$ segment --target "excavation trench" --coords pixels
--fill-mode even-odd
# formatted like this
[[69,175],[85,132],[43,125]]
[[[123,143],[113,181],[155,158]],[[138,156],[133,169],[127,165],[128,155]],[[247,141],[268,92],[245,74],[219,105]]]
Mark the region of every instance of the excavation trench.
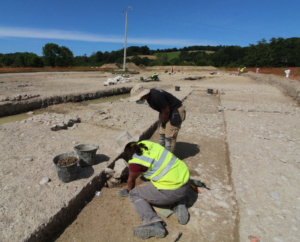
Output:
[[[182,241],[222,241],[226,240],[234,241],[238,241],[238,210],[236,203],[231,176],[231,170],[229,159],[228,149],[225,137],[222,133],[226,130],[223,114],[217,108],[220,104],[220,100],[218,96],[206,94],[206,90],[202,90],[195,90],[188,94],[186,98],[182,98],[186,107],[188,119],[184,123],[184,127],[180,131],[177,145],[174,154],[185,162],[188,166],[190,170],[191,178],[204,181],[212,190],[200,188],[201,192],[199,195],[192,190],[188,194],[186,201],[188,207],[191,215],[190,221],[186,227],[180,226],[176,220],[176,216],[174,214],[169,218],[162,217],[166,223],[169,235],[161,241],[174,241],[178,235],[178,232],[182,232]],[[102,188],[100,197],[94,196],[90,203],[85,206],[77,217],[56,239],[58,242],[63,241],[68,241],[74,238],[79,240],[83,239],[96,242],[99,237],[104,241],[112,240],[117,241],[120,234],[125,238],[129,238],[133,241],[137,241],[131,234],[132,227],[139,225],[139,220],[136,216],[134,209],[131,209],[130,200],[116,197],[115,193],[118,188]],[[149,134],[150,140],[157,142],[159,136],[155,124],[152,130]],[[227,223],[216,229],[218,222],[213,220],[216,218]],[[222,196],[221,208],[217,206],[218,201]],[[127,224],[123,227],[119,224]],[[122,185],[126,188],[126,183]],[[118,232],[114,231],[118,227]],[[201,105],[198,104],[201,99]],[[89,223],[85,223],[88,219]]]
[[[29,112],[17,114],[16,114],[3,117],[0,117],[0,125],[6,123],[14,122],[23,120],[37,115],[42,114],[45,112],[52,112],[50,113],[57,112],[57,108],[55,107],[59,104],[54,104],[52,105],[51,106],[51,110],[47,109],[49,106],[44,108],[33,110],[29,110],[33,112]],[[116,94],[112,96],[107,96],[99,98],[94,99],[90,99],[75,103],[77,104],[85,106],[91,104],[98,104],[108,102],[114,102],[119,100],[128,98],[130,95],[129,93],[123,94],[124,93],[120,94]]]
[[103,90],[94,92],[84,93],[71,94],[55,96],[40,98],[36,98],[20,101],[15,101],[3,102],[0,105],[0,117],[4,117],[6,116],[18,114],[43,108],[57,104],[63,103],[74,102],[80,102],[88,100],[92,100],[111,96],[129,93],[132,87],[121,87],[108,90]]
[[[58,237],[75,219],[82,210],[95,196],[95,191],[101,191],[105,184],[107,180],[106,174],[103,170],[86,184],[82,189],[75,197],[70,200],[68,204],[52,217],[50,218],[48,223],[43,224],[30,235],[31,236],[24,241],[32,242],[45,241],[55,241]],[[153,134],[157,128],[158,122],[156,122],[143,132],[140,137],[141,140],[146,139],[150,139]],[[113,169],[115,161],[122,157],[122,154],[112,159],[112,161],[106,167]]]

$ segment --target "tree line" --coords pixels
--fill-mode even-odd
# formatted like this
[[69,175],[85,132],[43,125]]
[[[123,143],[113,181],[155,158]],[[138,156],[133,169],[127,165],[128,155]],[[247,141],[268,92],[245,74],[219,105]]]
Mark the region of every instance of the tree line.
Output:
[[[238,67],[242,66],[253,67],[293,67],[300,66],[300,38],[272,38],[268,43],[264,38],[256,43],[258,44],[251,44],[247,47],[233,46],[194,46],[179,48],[150,50],[147,46],[134,46],[128,47],[126,51],[128,57],[132,57],[126,62],[132,62],[138,65],[150,66],[161,65],[188,65],[197,66]],[[86,55],[74,57],[73,53],[69,48],[52,43],[47,43],[43,48],[43,56],[39,56],[33,53],[22,53],[0,54],[0,67],[42,67],[49,66],[53,67],[82,66],[100,66],[107,63],[115,63],[121,66],[123,62],[124,49],[108,52],[97,51],[89,56]],[[157,59],[150,59],[146,57],[139,57],[142,55],[155,55]],[[176,55],[168,55],[171,53],[179,53]]]

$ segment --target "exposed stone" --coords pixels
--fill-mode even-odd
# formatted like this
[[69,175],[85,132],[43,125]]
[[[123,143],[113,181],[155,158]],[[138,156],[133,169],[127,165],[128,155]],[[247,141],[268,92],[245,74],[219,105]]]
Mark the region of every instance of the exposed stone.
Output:
[[46,177],[42,178],[42,179],[39,183],[40,185],[44,185],[50,182],[52,180],[50,178]]
[[128,168],[126,164],[126,161],[123,159],[118,159],[115,163],[114,169],[115,173],[113,177],[116,178],[120,179],[125,176],[128,175]]
[[107,186],[108,188],[112,188],[120,185],[121,184],[121,180],[119,179],[117,179],[113,177],[111,177],[107,182]]

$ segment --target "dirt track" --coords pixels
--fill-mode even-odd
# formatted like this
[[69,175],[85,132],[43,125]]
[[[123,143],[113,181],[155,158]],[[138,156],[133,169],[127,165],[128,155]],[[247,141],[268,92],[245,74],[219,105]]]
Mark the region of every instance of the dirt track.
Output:
[[[256,82],[248,76],[233,76],[226,72],[215,75],[208,74],[213,70],[183,71],[174,75],[160,74],[161,82],[144,84],[150,87],[160,87],[183,99],[187,110],[187,118],[180,131],[175,154],[186,162],[190,169],[192,178],[204,180],[212,190],[201,189],[199,197],[192,189],[187,201],[191,217],[190,222],[185,226],[179,225],[174,215],[165,219],[169,235],[162,241],[174,241],[179,232],[183,232],[182,241],[249,241],[248,236],[256,236],[262,241],[299,241],[300,210],[299,205],[300,126],[299,107],[294,100],[280,92],[276,87],[265,84],[266,76],[255,74]],[[44,110],[71,116],[79,116],[82,121],[71,128],[54,132],[50,130],[49,117],[58,119],[62,116],[40,115],[26,121],[0,125],[0,138],[6,142],[2,144],[1,173],[1,241],[37,240],[30,234],[35,234],[44,239],[57,231],[55,224],[63,224],[62,218],[68,213],[76,215],[81,208],[97,190],[101,190],[100,196],[95,196],[80,213],[76,219],[57,240],[62,241],[137,241],[132,235],[132,228],[141,224],[128,199],[116,197],[115,191],[120,188],[100,189],[104,179],[101,173],[105,166],[111,165],[117,155],[113,148],[114,137],[120,132],[127,129],[139,134],[149,133],[157,118],[157,114],[148,107],[123,101],[85,106],[78,104],[61,104]],[[43,86],[50,81],[39,77],[39,81],[34,80],[33,76],[38,75],[26,74],[26,83],[32,88],[22,91],[48,96],[63,94],[74,93],[78,90],[89,92],[117,87],[105,87],[101,84],[112,74],[69,73],[62,76],[44,91]],[[52,161],[55,155],[73,150],[73,146],[80,143],[94,143],[100,146],[98,152],[96,165],[90,168],[82,169],[77,180],[67,184],[60,182],[56,175]],[[24,81],[19,75],[13,79],[8,74],[0,77],[4,84],[12,85],[15,81],[16,86],[6,90],[13,90],[11,95],[20,94],[20,82]],[[268,82],[287,82],[287,79],[268,76]],[[206,78],[194,81],[187,81],[182,79],[192,76],[205,76]],[[207,95],[207,88],[219,89],[219,95]],[[52,181],[44,185],[39,185],[43,177],[48,177]],[[182,87],[180,92],[173,91],[176,85]],[[159,141],[155,132],[151,139]],[[299,83],[291,83],[299,90]],[[130,87],[135,83],[121,84]],[[55,85],[61,86],[59,92]],[[86,85],[81,85],[83,79]]]

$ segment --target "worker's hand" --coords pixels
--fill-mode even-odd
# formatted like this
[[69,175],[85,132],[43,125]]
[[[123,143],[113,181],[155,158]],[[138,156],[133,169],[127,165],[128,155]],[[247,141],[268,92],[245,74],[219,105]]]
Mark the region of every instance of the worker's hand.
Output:
[[121,197],[127,197],[129,195],[129,191],[126,189],[122,189],[118,191],[117,190],[116,194]]

